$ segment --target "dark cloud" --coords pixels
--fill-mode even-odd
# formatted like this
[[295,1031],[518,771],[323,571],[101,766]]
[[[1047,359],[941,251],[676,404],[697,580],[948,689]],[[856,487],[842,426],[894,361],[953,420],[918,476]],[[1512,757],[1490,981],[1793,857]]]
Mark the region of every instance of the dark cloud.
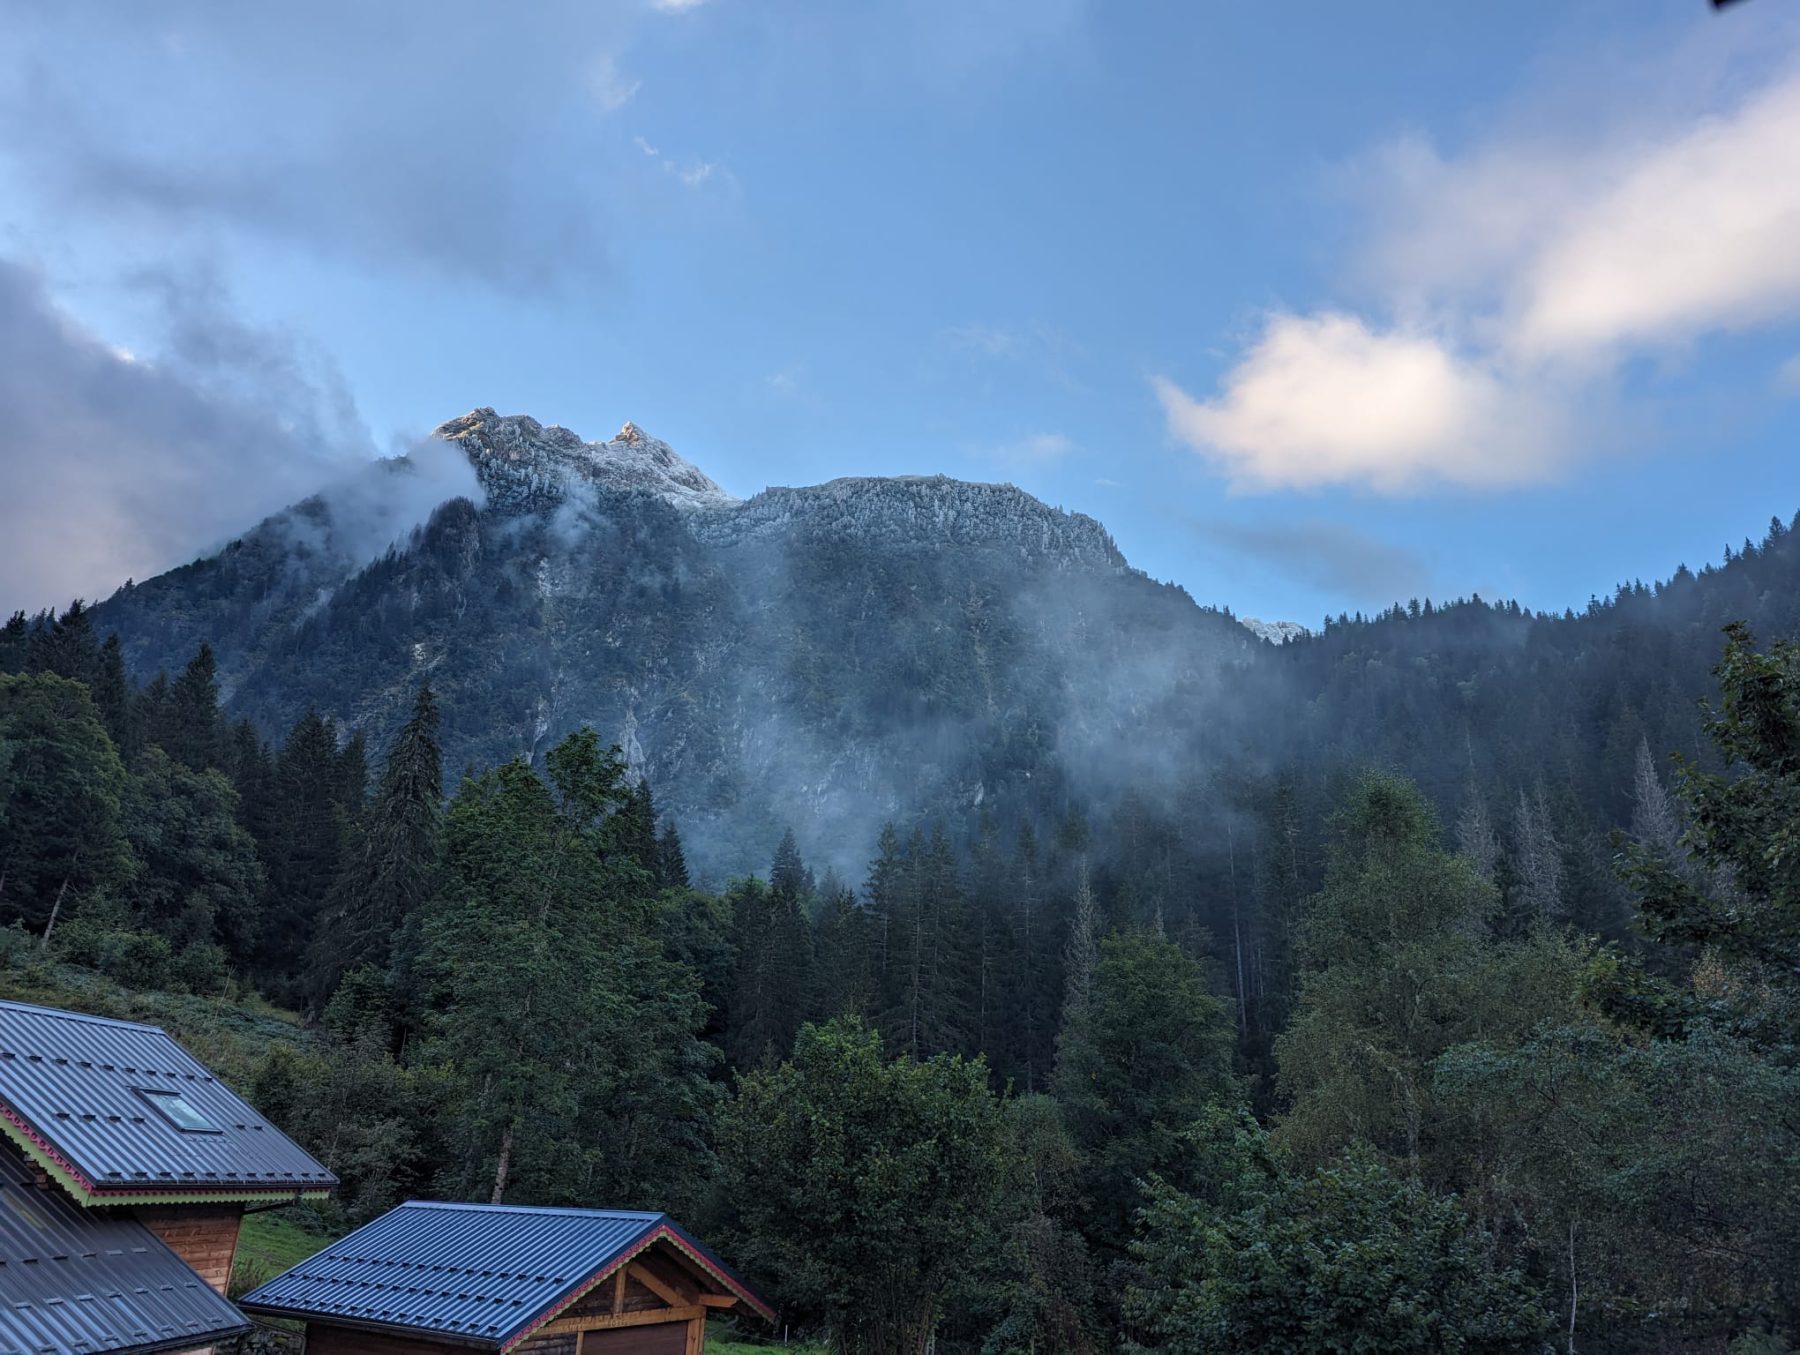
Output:
[[247,326],[231,315],[213,290],[163,277],[170,334],[167,351],[152,363],[110,348],[57,307],[34,272],[0,259],[0,429],[0,609],[30,609],[108,594],[128,577],[145,577],[215,546],[270,513],[368,464],[375,451],[342,382],[329,365],[283,337]]
[[511,11],[450,0],[372,5],[338,0],[276,7],[173,3],[108,7],[10,5],[0,1],[14,56],[0,59],[0,139],[45,209],[159,241],[201,242],[232,231],[382,269],[407,268],[541,294],[591,284],[606,274],[606,183],[598,171],[603,123],[636,89],[617,63],[619,7],[558,2]]
[[1431,570],[1418,552],[1373,538],[1343,524],[1321,519],[1284,523],[1261,524],[1218,522],[1200,525],[1202,537],[1223,552],[1254,563],[1362,607],[1376,607],[1428,594],[1432,585]]

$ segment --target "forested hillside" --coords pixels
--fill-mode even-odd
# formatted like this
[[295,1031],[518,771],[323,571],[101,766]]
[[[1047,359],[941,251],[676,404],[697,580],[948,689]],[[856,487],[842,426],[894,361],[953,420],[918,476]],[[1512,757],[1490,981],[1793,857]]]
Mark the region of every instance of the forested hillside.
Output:
[[[414,1194],[668,1208],[730,1246],[796,1324],[853,1351],[1215,1349],[1540,1351],[1782,1350],[1800,1328],[1795,885],[1790,844],[1800,818],[1800,658],[1791,647],[1800,550],[1781,524],[1719,565],[1556,617],[1474,602],[1409,606],[1276,648],[1122,566],[1103,534],[1019,507],[1036,535],[977,521],[932,551],[869,547],[867,497],[938,513],[953,483],[845,484],[808,508],[772,498],[744,537],[780,547],[738,556],[641,492],[604,500],[579,539],[612,544],[566,586],[526,586],[558,553],[556,520],[452,502],[404,549],[346,573],[319,609],[282,612],[274,528],[93,610],[14,620],[0,633],[0,887],[9,982],[48,957],[143,992],[258,993],[307,1014],[314,1037],[266,1054],[247,1079],[257,1102],[346,1181],[325,1223],[352,1224]],[[664,702],[697,707],[654,755],[631,723],[563,728],[535,703],[573,674],[642,705],[647,672]],[[758,866],[699,886],[689,863],[690,814],[723,860],[759,834]],[[170,671],[141,679],[127,660],[215,629],[237,656],[224,664],[203,640]],[[726,643],[770,727],[750,736],[722,686]],[[865,772],[753,800],[796,768],[828,767],[848,748]],[[671,813],[656,768],[675,768],[689,798]],[[281,728],[261,723],[297,698],[318,703]],[[906,787],[844,809],[853,786]]]

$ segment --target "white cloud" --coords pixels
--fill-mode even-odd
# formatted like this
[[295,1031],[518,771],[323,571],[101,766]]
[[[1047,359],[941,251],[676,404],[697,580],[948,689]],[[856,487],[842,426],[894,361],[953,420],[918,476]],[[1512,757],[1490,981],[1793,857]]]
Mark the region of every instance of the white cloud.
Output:
[[641,81],[628,76],[621,70],[616,56],[610,53],[603,53],[593,61],[588,74],[588,87],[595,100],[604,111],[613,112],[623,107],[641,89]]
[[1155,387],[1171,432],[1218,463],[1235,486],[1252,490],[1364,484],[1384,492],[1406,492],[1437,483],[1493,488],[1542,478],[1559,439],[1548,411],[1523,412],[1535,401],[1483,363],[1458,354],[1429,333],[1374,329],[1352,314],[1326,313],[1313,316],[1278,314],[1270,317],[1259,339],[1228,375],[1221,395],[1210,401],[1197,401],[1173,383],[1157,377]]
[[1369,289],[1366,307],[1276,312],[1238,357],[1211,398],[1198,398],[1162,378],[1155,383],[1171,433],[1219,465],[1237,487],[1263,489],[1354,484],[1393,494],[1438,484],[1497,489],[1552,478],[1577,453],[1578,418],[1630,358],[1689,348],[1711,335],[1800,320],[1800,44],[1783,28],[1780,51],[1721,80],[1715,52],[1676,58],[1661,68],[1675,83],[1647,106],[1629,79],[1611,88],[1613,107],[1520,132],[1515,124],[1459,155],[1445,155],[1415,136],[1386,146],[1358,167],[1371,208],[1370,239],[1346,274]]
[[1517,304],[1515,341],[1528,352],[1553,355],[1597,349],[1685,342],[1709,332],[1741,329],[1792,315],[1800,306],[1800,68],[1666,143],[1620,152],[1591,192],[1565,205],[1556,230],[1525,263]]
[[717,163],[695,159],[691,161],[681,162],[663,156],[663,152],[640,135],[633,138],[635,144],[645,156],[659,161],[664,172],[675,178],[688,188],[699,188],[713,178],[720,168]]

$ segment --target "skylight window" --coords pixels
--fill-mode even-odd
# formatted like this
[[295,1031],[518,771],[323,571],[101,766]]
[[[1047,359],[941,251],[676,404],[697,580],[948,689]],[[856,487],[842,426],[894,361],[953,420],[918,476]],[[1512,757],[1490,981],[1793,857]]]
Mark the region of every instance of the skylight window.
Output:
[[219,1133],[223,1132],[178,1092],[156,1089],[136,1088],[137,1093],[175,1127],[183,1132],[206,1133]]

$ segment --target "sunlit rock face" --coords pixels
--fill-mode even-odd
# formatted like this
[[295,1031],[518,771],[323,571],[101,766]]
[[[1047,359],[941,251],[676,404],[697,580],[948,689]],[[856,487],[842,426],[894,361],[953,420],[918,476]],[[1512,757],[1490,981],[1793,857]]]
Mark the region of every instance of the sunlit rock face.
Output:
[[[1231,618],[1131,569],[1099,522],[1050,507],[1014,487],[932,477],[848,478],[813,487],[769,488],[742,502],[660,440],[629,424],[605,443],[523,416],[478,409],[441,426],[429,445],[268,519],[211,557],[124,590],[99,608],[99,624],[119,629],[138,675],[179,668],[203,640],[214,644],[229,708],[277,738],[311,706],[366,734],[378,750],[428,680],[444,708],[445,766],[452,776],[521,754],[534,759],[583,724],[622,746],[688,842],[690,862],[714,879],[763,866],[782,829],[791,825],[810,857],[859,879],[883,821],[972,832],[978,815],[1053,822],[1078,795],[1098,795],[1190,775],[1209,738],[1233,726],[1221,711],[1234,672],[1265,648]],[[441,484],[446,498],[424,513],[416,502]]]
[[462,447],[485,489],[489,504],[499,511],[517,511],[538,508],[562,500],[571,490],[587,487],[648,493],[683,509],[730,507],[739,502],[664,442],[648,435],[628,421],[610,442],[586,442],[566,427],[542,425],[529,415],[500,416],[491,408],[480,408],[438,427],[434,436]]

